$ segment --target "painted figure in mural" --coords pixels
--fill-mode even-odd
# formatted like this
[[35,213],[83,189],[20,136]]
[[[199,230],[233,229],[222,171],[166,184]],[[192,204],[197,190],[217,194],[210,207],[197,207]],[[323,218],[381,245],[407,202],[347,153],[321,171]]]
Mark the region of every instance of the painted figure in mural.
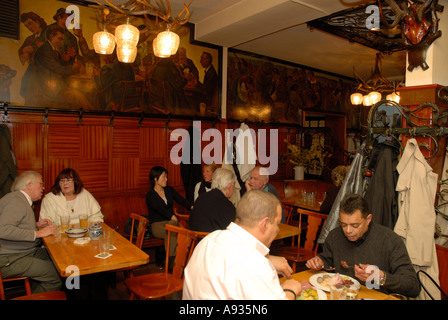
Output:
[[0,64],[0,101],[3,101],[10,102],[10,86],[12,83],[12,78],[16,77],[17,71],[12,69],[4,64]]
[[200,62],[201,66],[205,69],[205,73],[203,81],[201,85],[204,102],[205,102],[208,109],[215,106],[215,100],[217,92],[218,78],[217,72],[212,64],[212,55],[208,52],[203,52],[201,55]]
[[36,73],[38,96],[40,103],[55,107],[81,107],[89,109],[93,107],[83,94],[67,85],[66,80],[70,76],[80,72],[82,65],[81,61],[76,61],[71,65],[63,64],[59,51],[64,42],[64,30],[56,25],[48,27],[47,33],[48,39],[42,46],[38,48],[35,54],[34,59]]
[[135,74],[131,64],[119,62],[116,55],[116,50],[110,55],[104,55],[104,61],[105,65],[102,67],[99,75],[95,77],[95,82],[98,90],[99,104],[99,109],[108,111],[113,110],[118,110],[122,93],[122,90],[120,86],[120,81],[135,81]]
[[177,52],[173,57],[174,62],[187,82],[184,87],[185,95],[189,103],[191,109],[199,112],[199,103],[202,102],[200,92],[198,88],[199,78],[199,73],[197,68],[194,63],[191,59],[187,58],[186,48],[180,47]]
[[19,48],[18,53],[19,58],[22,65],[29,64],[22,78],[21,85],[20,94],[25,100],[25,105],[32,105],[36,102],[32,100],[36,98],[36,85],[34,75],[35,75],[34,56],[37,49],[45,43],[46,39],[46,35],[45,33],[47,25],[43,18],[42,18],[37,14],[33,12],[22,13],[20,17],[21,22],[23,23],[32,34],[26,38],[21,47]]
[[[59,8],[53,18],[56,22],[49,26],[56,25],[63,29],[63,34],[64,36],[63,43],[58,50],[60,54],[61,58],[61,65],[73,65],[78,58],[79,54],[79,48],[77,38],[67,29],[66,25],[66,21],[69,15],[64,8]],[[48,37],[48,31],[47,33],[47,39]]]
[[176,66],[171,57],[169,58],[163,58],[156,62],[156,65],[152,73],[151,82],[151,97],[150,101],[160,101],[161,96],[165,102],[155,106],[157,107],[168,108],[167,112],[172,112],[175,114],[184,114],[188,109],[188,104],[183,87],[187,84],[187,81]]

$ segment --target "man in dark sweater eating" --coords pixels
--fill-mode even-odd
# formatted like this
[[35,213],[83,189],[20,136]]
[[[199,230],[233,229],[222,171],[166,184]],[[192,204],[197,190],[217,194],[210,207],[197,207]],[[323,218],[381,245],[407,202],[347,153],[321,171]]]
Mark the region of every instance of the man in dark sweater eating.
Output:
[[341,202],[339,214],[340,226],[331,231],[325,241],[322,252],[317,256],[307,261],[306,266],[315,270],[319,270],[326,266],[334,266],[336,272],[356,278],[368,287],[377,289],[386,293],[396,293],[415,298],[419,293],[421,288],[404,243],[402,239],[390,229],[372,222],[372,215],[369,210],[367,202],[358,194],[347,194]]

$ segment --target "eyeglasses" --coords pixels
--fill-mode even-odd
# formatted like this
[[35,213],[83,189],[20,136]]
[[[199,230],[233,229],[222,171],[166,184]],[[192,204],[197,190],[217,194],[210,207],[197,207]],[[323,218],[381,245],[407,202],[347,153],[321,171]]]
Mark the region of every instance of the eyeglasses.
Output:
[[63,184],[68,183],[72,183],[73,181],[73,179],[60,179],[60,183]]

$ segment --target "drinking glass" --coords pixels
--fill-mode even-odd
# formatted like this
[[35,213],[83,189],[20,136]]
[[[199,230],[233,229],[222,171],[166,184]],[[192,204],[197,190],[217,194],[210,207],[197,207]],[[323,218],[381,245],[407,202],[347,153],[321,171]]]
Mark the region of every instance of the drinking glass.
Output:
[[346,300],[356,300],[358,296],[359,292],[359,287],[355,286],[356,285],[351,285],[351,286],[347,288],[346,293]]
[[330,300],[346,300],[347,290],[347,289],[345,286],[341,285],[334,285],[330,286]]
[[80,227],[81,228],[87,229],[88,227],[88,218],[86,213],[82,213],[79,215]]
[[70,216],[68,215],[62,215],[60,216],[61,228],[61,232],[64,232],[69,229],[70,221]]
[[105,231],[104,230],[102,236],[99,237],[100,257],[106,257],[109,255],[110,245],[110,233]]

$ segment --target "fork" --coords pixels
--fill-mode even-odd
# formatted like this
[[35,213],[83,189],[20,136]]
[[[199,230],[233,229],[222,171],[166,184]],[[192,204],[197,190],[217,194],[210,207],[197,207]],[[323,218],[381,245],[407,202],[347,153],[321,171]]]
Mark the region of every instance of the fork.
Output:
[[335,270],[335,267],[322,265],[321,268],[326,271],[330,272]]

